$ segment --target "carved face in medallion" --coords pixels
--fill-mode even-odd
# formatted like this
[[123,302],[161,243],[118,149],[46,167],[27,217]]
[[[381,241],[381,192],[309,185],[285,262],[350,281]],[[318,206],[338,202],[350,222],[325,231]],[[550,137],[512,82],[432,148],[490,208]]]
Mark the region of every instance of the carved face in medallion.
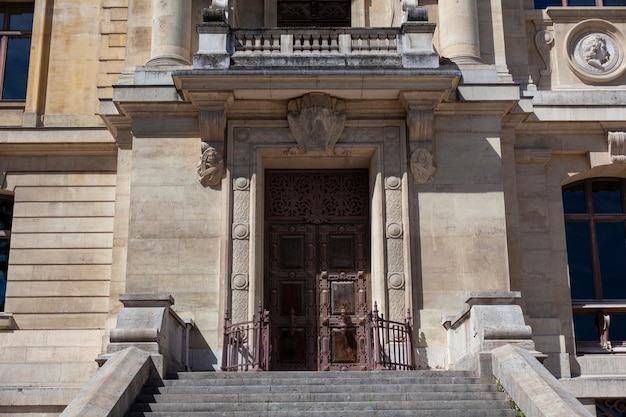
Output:
[[586,37],[581,41],[580,46],[583,58],[587,64],[597,69],[604,70],[604,65],[609,62],[611,55],[607,48],[607,38],[597,34],[593,34]]
[[605,82],[614,80],[622,75],[626,69],[623,57],[624,36],[610,23],[596,18],[578,23],[567,35],[566,40],[568,47],[568,59],[571,70],[581,79],[588,82]]

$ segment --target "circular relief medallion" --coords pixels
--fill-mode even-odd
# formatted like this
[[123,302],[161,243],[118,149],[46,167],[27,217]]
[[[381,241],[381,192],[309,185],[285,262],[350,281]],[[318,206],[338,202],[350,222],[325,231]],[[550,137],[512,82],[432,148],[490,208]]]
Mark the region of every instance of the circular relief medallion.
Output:
[[618,29],[608,22],[601,20],[588,20],[577,24],[568,34],[566,40],[568,48],[568,59],[570,67],[579,78],[591,82],[606,82],[614,80],[622,75],[626,69],[623,58],[624,37]]
[[248,279],[247,275],[243,274],[235,274],[232,279],[232,286],[234,289],[241,290],[245,290],[248,286]]
[[395,289],[402,289],[404,286],[404,277],[402,273],[390,273],[388,277],[388,281],[390,288]]
[[248,238],[249,232],[247,225],[243,224],[236,224],[233,228],[233,234],[235,238],[235,239],[242,240]]
[[249,186],[249,181],[247,178],[243,177],[238,177],[240,178],[236,178],[234,182],[234,186],[235,190],[242,191],[248,190]]

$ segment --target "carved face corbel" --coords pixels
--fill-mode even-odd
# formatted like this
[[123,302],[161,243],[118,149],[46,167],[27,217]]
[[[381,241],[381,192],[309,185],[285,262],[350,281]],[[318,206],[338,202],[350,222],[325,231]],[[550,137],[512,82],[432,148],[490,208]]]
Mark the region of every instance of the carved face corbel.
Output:
[[299,153],[324,150],[333,155],[335,146],[345,127],[346,116],[345,111],[345,104],[341,101],[333,98],[329,95],[321,93],[310,93],[300,98],[290,101],[288,107],[288,120],[291,131],[297,141]]
[[224,174],[224,161],[223,156],[220,150],[223,146],[224,142],[226,121],[225,111],[221,109],[217,110],[203,110],[199,111],[199,124],[202,142],[201,143],[201,150],[202,154],[199,162],[197,166],[197,172],[199,176],[199,182],[205,187],[215,187],[220,184]]
[[224,173],[224,162],[221,153],[214,147],[205,142],[202,142],[201,147],[202,155],[197,167],[197,172],[199,176],[199,182],[205,187],[210,186],[214,187],[221,183]]

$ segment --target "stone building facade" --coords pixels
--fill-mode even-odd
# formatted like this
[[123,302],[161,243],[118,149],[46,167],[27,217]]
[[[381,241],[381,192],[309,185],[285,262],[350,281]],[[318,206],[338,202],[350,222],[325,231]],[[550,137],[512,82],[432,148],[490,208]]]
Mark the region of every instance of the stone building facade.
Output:
[[0,119],[1,286],[4,304],[0,319],[0,415],[58,415],[99,367],[95,360],[130,345],[151,349],[162,358],[162,371],[219,369],[225,310],[235,322],[251,319],[259,304],[297,329],[293,340],[277,331],[273,344],[285,356],[294,349],[296,359],[272,362],[275,369],[318,368],[319,275],[324,271],[363,272],[367,307],[376,304],[386,317],[402,322],[408,310],[412,315],[417,366],[424,369],[481,368],[480,354],[507,342],[527,347],[592,411],[597,401],[626,398],[626,338],[626,277],[621,266],[626,252],[626,2],[619,0],[562,1],[528,0],[373,0],[292,2],[288,0],[179,0],[104,0],[90,4],[76,0],[39,0],[0,4],[6,18],[1,36],[8,45]]

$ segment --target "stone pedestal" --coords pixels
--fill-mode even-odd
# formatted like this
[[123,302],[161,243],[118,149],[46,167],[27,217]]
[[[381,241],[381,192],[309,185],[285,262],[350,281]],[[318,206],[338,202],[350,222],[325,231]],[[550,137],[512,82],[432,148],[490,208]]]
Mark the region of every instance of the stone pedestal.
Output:
[[521,307],[514,303],[521,297],[520,292],[471,292],[466,300],[467,308],[459,317],[445,321],[444,326],[448,331],[449,365],[454,369],[478,371],[481,376],[492,376],[491,361],[491,350],[505,345],[512,344],[536,353],[537,357],[541,358],[540,353],[535,351],[531,328],[525,323]]
[[189,363],[189,334],[194,322],[190,320],[182,320],[171,308],[175,300],[168,294],[121,294],[120,299],[124,306],[118,316],[116,328],[111,330],[107,354],[99,358],[97,362],[104,363],[111,354],[130,347],[135,347],[149,352],[156,367],[161,376],[171,375],[178,371],[190,370]]

